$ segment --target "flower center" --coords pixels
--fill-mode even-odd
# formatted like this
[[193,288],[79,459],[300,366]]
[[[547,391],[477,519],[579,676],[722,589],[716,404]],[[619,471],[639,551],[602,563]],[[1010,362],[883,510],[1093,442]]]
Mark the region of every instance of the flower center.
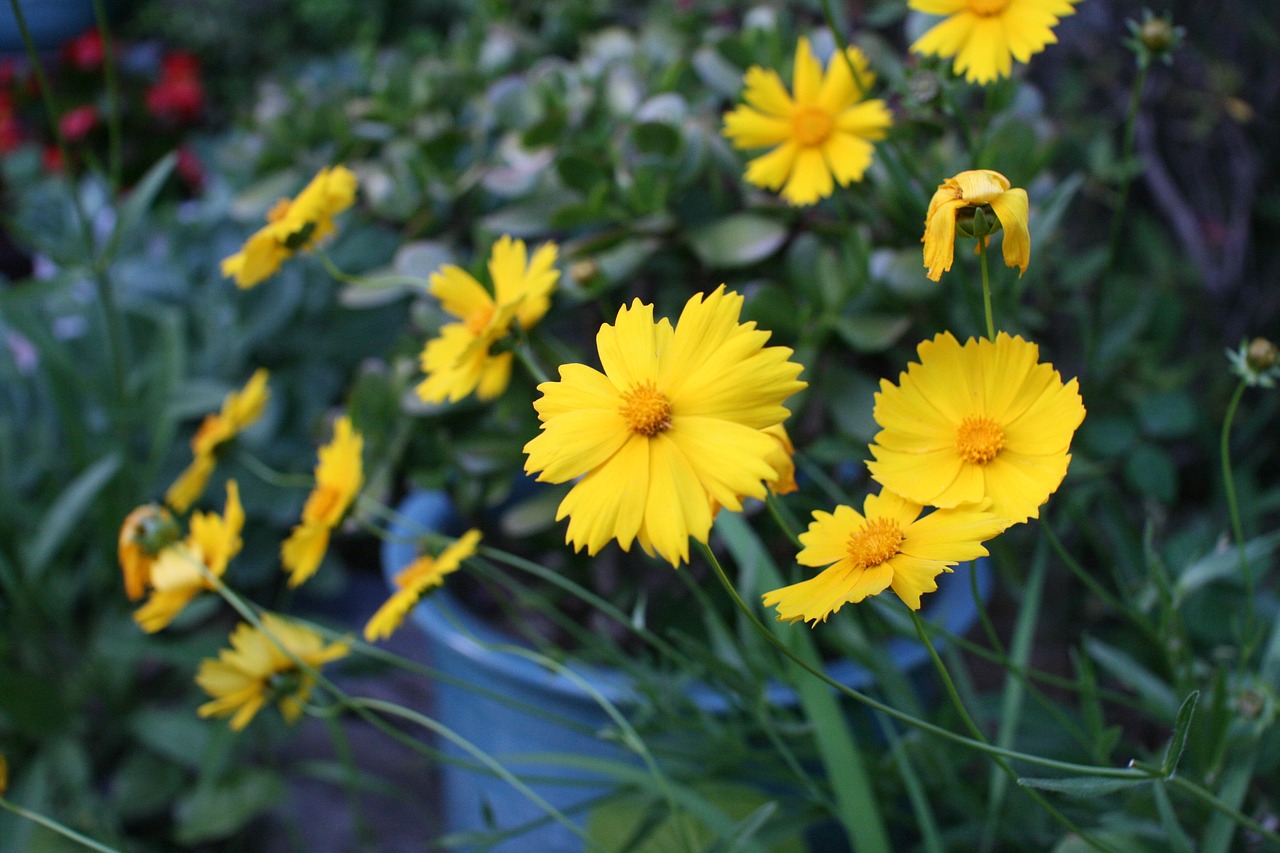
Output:
[[1004,446],[1004,432],[1000,424],[987,415],[972,415],[964,418],[956,430],[955,447],[960,456],[968,462],[984,465],[993,460]]
[[622,404],[619,410],[632,432],[651,437],[671,428],[671,410],[669,401],[656,387],[653,382],[646,382],[634,386],[622,396]]
[[968,0],[968,4],[971,11],[975,14],[982,17],[989,17],[997,15],[1004,11],[1009,4],[1010,0]]
[[876,567],[898,554],[904,535],[897,521],[890,518],[876,517],[866,521],[864,525],[850,536],[847,546],[849,557],[855,565],[863,569]]
[[491,304],[472,312],[466,319],[465,323],[467,328],[473,335],[478,336],[487,328],[494,315],[496,306]]
[[800,145],[809,147],[821,145],[830,135],[833,128],[833,121],[831,115],[826,111],[816,107],[801,107],[794,115],[792,119],[792,132],[795,139]]
[[267,213],[267,221],[271,223],[279,222],[287,216],[293,201],[287,198],[281,198],[276,201]]

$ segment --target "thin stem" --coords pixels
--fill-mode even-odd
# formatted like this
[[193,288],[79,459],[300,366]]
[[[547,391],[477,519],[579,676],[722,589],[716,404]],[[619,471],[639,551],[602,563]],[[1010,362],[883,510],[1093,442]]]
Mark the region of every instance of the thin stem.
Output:
[[795,547],[802,547],[799,537],[792,526],[792,522],[784,508],[780,503],[778,497],[773,491],[769,490],[766,496],[766,506],[778,527]]
[[235,458],[242,464],[255,476],[269,485],[282,489],[309,488],[315,485],[315,480],[311,476],[290,474],[275,470],[244,449],[239,447]]
[[1238,384],[1229,402],[1224,416],[1220,439],[1220,456],[1224,489],[1226,495],[1231,523],[1238,554],[1241,574],[1245,584],[1247,603],[1245,634],[1242,652],[1242,668],[1247,668],[1248,659],[1252,652],[1254,635],[1256,631],[1254,591],[1254,578],[1246,550],[1244,533],[1230,457],[1230,432],[1247,384],[1243,378]]
[[110,847],[87,837],[52,819],[26,809],[10,802],[6,798],[0,797],[0,807],[5,809],[21,817],[31,821],[83,846],[101,853],[121,853],[116,848]]
[[984,305],[985,319],[987,330],[988,340],[994,341],[996,337],[995,327],[993,317],[990,280],[989,265],[987,254],[988,248],[988,238],[979,238],[980,249],[979,253]]
[[1006,651],[999,638],[998,634],[987,610],[986,603],[982,598],[979,586],[979,575],[976,564],[973,564],[968,572],[971,592],[973,600],[985,633],[993,651],[1002,658],[1006,656]]
[[549,374],[537,359],[526,341],[521,341],[514,347],[514,352],[522,364],[535,380],[540,384],[551,381]]
[[122,165],[121,126],[118,87],[114,57],[115,47],[113,43],[108,23],[104,0],[93,0],[93,4],[97,26],[103,48],[103,66],[108,107],[107,125],[108,133],[108,176],[113,193],[120,191]]
[[317,251],[316,255],[327,272],[335,279],[343,283],[360,286],[377,287],[411,286],[426,290],[430,283],[421,278],[409,275],[395,274],[372,278],[346,272],[340,268],[322,251]]
[[1268,829],[1264,826],[1194,783],[1180,776],[1174,775],[1166,779],[1167,783],[1189,795],[1232,820],[1238,824],[1259,835],[1274,845],[1280,846],[1280,835]]
[[355,761],[349,740],[337,715],[323,713],[323,718],[329,733],[331,741],[342,768],[344,786],[353,820],[355,832],[359,845],[363,848],[371,847],[374,839],[371,827],[360,799]]
[[1133,177],[1131,165],[1134,155],[1134,146],[1136,123],[1141,103],[1141,97],[1150,63],[1140,61],[1138,73],[1131,94],[1123,137],[1121,156],[1124,168],[1117,204],[1113,214],[1108,245],[1107,263],[1105,269],[1109,271],[1113,269],[1117,257],[1119,240],[1122,231],[1128,196]]

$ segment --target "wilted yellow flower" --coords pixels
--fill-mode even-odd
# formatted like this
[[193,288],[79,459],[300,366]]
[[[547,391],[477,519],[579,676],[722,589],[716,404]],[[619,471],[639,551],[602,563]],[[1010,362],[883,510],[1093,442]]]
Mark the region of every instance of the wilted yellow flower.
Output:
[[764,594],[765,607],[777,606],[779,621],[824,621],[846,603],[857,603],[890,587],[912,610],[919,610],[921,594],[937,590],[936,577],[959,563],[988,554],[982,542],[997,535],[1008,523],[977,508],[938,509],[921,518],[922,506],[886,490],[866,498],[862,514],[848,506],[838,506],[833,514],[816,510],[807,531],[799,537],[804,548],[795,559],[802,566],[827,567],[813,578]]
[[886,488],[924,506],[953,507],[990,500],[989,512],[1016,524],[1039,515],[1039,508],[1056,490],[1068,471],[1070,441],[1086,414],[1075,378],[1064,385],[1053,365],[1038,363],[1038,346],[1001,332],[995,341],[970,339],[963,346],[948,332],[918,345],[919,363],[911,363],[896,386],[884,379],[875,397],[874,418],[882,428],[870,449],[876,460],[868,463],[872,476]]
[[1073,13],[1075,0],[909,0],[908,7],[928,14],[947,16],[911,45],[910,50],[920,54],[954,58],[954,72],[965,76],[969,82],[983,84],[1011,75],[1012,59],[1027,63],[1031,56],[1057,41],[1052,29],[1065,17]]
[[620,309],[614,325],[603,325],[596,338],[604,373],[579,363],[560,366],[560,380],[540,384],[541,398],[535,402],[543,432],[525,445],[527,473],[540,472],[538,480],[561,483],[581,477],[558,507],[557,520],[569,517],[567,541],[593,555],[613,538],[627,551],[633,541],[677,566],[688,559],[689,536],[706,543],[716,504],[738,512],[743,496],[763,498],[779,471],[770,462],[779,448],[778,438],[763,432],[790,416],[782,401],[807,385],[796,378],[803,368],[789,360],[791,349],[765,346],[770,334],[739,320],[744,297],[720,287],[709,296],[695,295],[687,303],[675,328],[665,319],[655,323],[652,306],[635,302]]
[[162,550],[150,566],[151,593],[146,603],[134,613],[134,619],[145,632],[153,633],[165,628],[199,593],[213,587],[198,567],[203,566],[211,576],[220,577],[225,573],[228,563],[241,550],[244,515],[236,480],[228,480],[224,514],[196,512],[191,515],[187,538]]
[[394,578],[398,588],[368,621],[364,630],[364,638],[369,642],[389,638],[400,626],[408,613],[427,591],[443,584],[445,576],[459,569],[463,561],[474,554],[481,537],[480,531],[472,529],[466,533],[447,548],[437,557],[422,555],[412,562]]
[[121,567],[127,596],[132,600],[139,600],[151,582],[151,567],[158,555],[167,547],[175,542],[179,535],[179,529],[172,516],[164,507],[148,503],[133,510],[122,523],[118,538],[118,557]]
[[430,292],[439,299],[444,310],[461,321],[443,326],[438,337],[426,342],[420,361],[427,378],[416,387],[417,394],[426,402],[456,401],[475,391],[482,400],[493,399],[508,387],[513,353],[490,354],[491,346],[507,335],[514,321],[527,330],[537,323],[549,309],[551,295],[560,277],[555,265],[558,250],[554,243],[543,244],[528,260],[525,242],[504,236],[494,245],[488,267],[494,290],[492,296],[475,278],[459,267],[447,264],[430,276]]
[[[1026,271],[1030,260],[1029,207],[1028,198],[1024,189],[1011,187],[1009,180],[1002,174],[989,170],[963,171],[942,183],[931,199],[926,217],[926,226],[922,241],[924,245],[924,265],[928,268],[927,277],[934,281],[940,280],[942,273],[950,270],[953,262],[957,220],[965,210],[989,206],[1004,231],[1002,249],[1006,267],[1019,267],[1020,275]],[[979,248],[985,248],[989,235],[978,235]]]
[[793,75],[793,93],[789,93],[777,72],[753,65],[744,76],[746,102],[724,116],[724,134],[739,149],[772,147],[772,151],[749,161],[745,177],[749,183],[781,193],[784,199],[795,206],[812,204],[833,193],[835,182],[842,186],[860,180],[873,159],[873,141],[884,138],[893,118],[882,99],[864,100],[875,77],[858,48],[848,48],[848,56],[859,72],[856,82],[844,57],[833,56],[824,74],[821,64],[813,55],[807,38],[798,40]]
[[357,187],[357,177],[349,169],[341,165],[321,170],[295,199],[280,199],[267,214],[268,224],[253,234],[246,242],[240,252],[223,259],[220,270],[225,277],[232,277],[241,289],[250,288],[274,274],[286,259],[298,252],[309,250],[335,231],[333,218],[353,203]]
[[282,545],[281,554],[282,563],[290,575],[288,585],[298,586],[315,574],[327,549],[331,530],[339,524],[364,484],[362,461],[363,438],[353,427],[349,417],[343,416],[336,421],[332,441],[319,449],[319,461],[315,469],[316,486],[305,503],[300,524],[295,526],[290,536]]
[[207,415],[191,440],[193,460],[166,492],[165,502],[176,511],[185,512],[202,494],[215,467],[218,450],[260,417],[269,398],[269,390],[267,386],[268,372],[260,367],[241,390],[227,393],[219,412]]
[[261,617],[265,632],[246,623],[240,623],[230,637],[231,649],[222,649],[217,660],[209,659],[202,661],[196,677],[196,683],[215,699],[200,706],[197,712],[200,717],[231,716],[230,727],[237,731],[243,730],[266,703],[276,702],[285,721],[293,724],[299,716],[314,686],[314,678],[300,669],[295,662],[295,658],[313,669],[349,654],[349,647],[339,643],[325,645],[323,638],[311,629],[268,612]]

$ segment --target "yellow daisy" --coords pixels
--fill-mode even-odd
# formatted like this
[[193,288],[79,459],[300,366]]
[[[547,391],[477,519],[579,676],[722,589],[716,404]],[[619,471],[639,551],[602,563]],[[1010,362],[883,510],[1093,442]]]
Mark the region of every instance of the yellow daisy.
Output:
[[134,509],[122,523],[118,538],[118,559],[122,570],[126,593],[130,600],[139,600],[151,584],[151,568],[157,556],[178,539],[179,529],[172,516],[166,509],[154,504],[147,504]]
[[299,717],[314,686],[314,678],[298,668],[294,658],[316,669],[348,654],[350,648],[340,643],[325,645],[323,638],[311,629],[268,612],[262,616],[264,631],[242,622],[230,636],[231,649],[220,650],[218,659],[202,660],[195,681],[214,699],[200,706],[197,712],[201,718],[231,716],[230,727],[237,731],[243,730],[262,707],[269,702],[276,702],[285,721],[293,724]]
[[395,583],[398,588],[369,620],[364,630],[364,637],[369,643],[388,638],[398,629],[409,612],[426,592],[443,584],[445,576],[459,569],[463,561],[474,554],[481,537],[480,531],[472,529],[458,539],[437,557],[422,554],[395,577]]
[[873,141],[883,139],[892,123],[892,115],[882,99],[864,100],[874,78],[864,55],[857,48],[848,48],[848,56],[859,72],[856,82],[844,57],[833,56],[824,74],[821,64],[813,55],[807,38],[798,40],[793,75],[793,94],[789,93],[777,72],[753,66],[744,74],[745,102],[724,116],[724,134],[739,149],[774,148],[768,153],[749,161],[745,177],[749,183],[780,193],[791,206],[809,205],[833,193],[835,182],[842,186],[861,180],[873,157]]
[[[1003,174],[990,170],[963,171],[940,184],[930,202],[926,217],[926,228],[922,238],[924,262],[929,280],[939,281],[943,272],[949,271],[953,262],[957,219],[969,210],[988,206],[1004,231],[1002,247],[1005,266],[1020,268],[1019,276],[1025,273],[1030,261],[1029,206],[1026,190],[1011,187],[1011,183]],[[979,235],[980,249],[986,246],[989,235]]]
[[225,572],[229,562],[241,549],[244,514],[235,480],[228,480],[224,514],[196,512],[191,516],[187,538],[162,550],[150,566],[151,593],[146,603],[134,613],[134,619],[145,632],[152,633],[164,629],[198,594],[213,587],[200,570],[201,565],[214,577],[221,577]]
[[560,366],[559,380],[540,384],[541,398],[535,402],[543,431],[525,446],[527,473],[539,472],[538,480],[561,483],[581,477],[559,505],[557,520],[569,517],[566,541],[594,555],[612,538],[626,551],[633,541],[677,566],[688,559],[689,536],[706,543],[715,503],[737,512],[744,496],[763,498],[779,471],[770,462],[778,450],[778,438],[763,432],[789,417],[782,401],[807,385],[796,379],[803,367],[790,361],[791,349],[765,346],[770,334],[739,320],[744,297],[720,287],[707,297],[697,294],[688,301],[674,329],[666,319],[654,322],[653,307],[637,300],[619,310],[614,325],[602,325],[596,339],[604,373],[579,363]]
[[827,567],[813,578],[764,594],[763,605],[778,608],[778,621],[824,621],[846,603],[857,603],[890,587],[912,610],[919,610],[921,594],[937,590],[936,577],[959,563],[989,554],[981,543],[997,535],[1008,524],[990,513],[973,508],[938,509],[921,518],[922,506],[886,490],[866,498],[862,515],[850,506],[838,506],[833,514],[816,510],[807,531],[799,537],[804,548],[795,559],[802,566]]
[[954,72],[965,76],[969,82],[985,84],[1011,74],[1013,58],[1024,63],[1034,54],[1057,41],[1053,29],[1061,19],[1073,13],[1075,0],[908,0],[909,8],[932,15],[947,16],[911,45],[910,50],[920,54],[954,58]]
[[288,585],[297,586],[309,579],[317,570],[328,546],[330,531],[340,523],[364,483],[362,463],[363,438],[353,427],[350,418],[345,416],[336,420],[333,439],[319,450],[319,461],[315,469],[316,486],[305,503],[301,520],[281,547],[281,561],[290,575]]
[[507,335],[513,322],[528,330],[546,314],[560,274],[555,265],[558,250],[554,243],[544,244],[528,259],[525,242],[504,235],[493,247],[488,267],[494,290],[493,294],[462,268],[448,264],[430,276],[430,292],[439,299],[444,310],[461,321],[442,326],[439,336],[426,343],[421,356],[421,367],[428,377],[415,388],[425,402],[456,401],[475,391],[482,400],[494,399],[507,387],[511,371],[512,353],[490,354],[491,346]]
[[340,165],[321,170],[295,199],[280,199],[267,214],[268,224],[249,237],[240,252],[223,259],[221,269],[223,275],[234,279],[238,287],[245,289],[252,287],[274,274],[286,259],[298,252],[309,250],[335,231],[334,217],[354,203],[357,186],[356,174]]
[[202,494],[215,467],[218,450],[260,417],[269,398],[269,391],[267,387],[268,372],[260,367],[251,377],[243,388],[226,394],[219,412],[207,415],[190,442],[194,458],[165,493],[165,502],[176,511],[185,512]]
[[1076,379],[1064,384],[1052,365],[1039,363],[1038,345],[1000,332],[995,341],[970,339],[963,346],[948,332],[918,345],[919,363],[911,363],[896,386],[884,379],[875,397],[874,418],[882,428],[870,449],[876,461],[867,463],[873,477],[885,487],[917,503],[949,508],[990,499],[989,512],[1016,524],[1039,515],[1039,508],[1058,487],[1068,470],[1070,442],[1085,414]]

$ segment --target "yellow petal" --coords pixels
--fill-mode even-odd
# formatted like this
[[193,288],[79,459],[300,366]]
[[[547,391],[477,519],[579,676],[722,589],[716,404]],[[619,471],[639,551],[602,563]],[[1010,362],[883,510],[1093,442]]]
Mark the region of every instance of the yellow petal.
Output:
[[799,37],[794,61],[793,80],[793,91],[796,105],[812,105],[817,102],[822,82],[823,71],[821,65],[812,52],[808,38]]
[[577,550],[586,549],[590,555],[595,555],[612,539],[616,539],[623,550],[628,550],[643,521],[648,498],[649,440],[642,436],[633,436],[602,466],[588,473],[570,491],[562,501],[557,512],[557,521],[569,516],[566,540]]
[[834,189],[833,177],[824,160],[820,149],[812,148],[801,148],[796,155],[790,176],[782,190],[782,197],[793,206],[802,206],[815,203],[821,199],[831,195]]
[[734,147],[743,149],[772,147],[787,141],[791,135],[791,126],[788,120],[759,112],[746,105],[740,105],[732,111],[724,115],[724,126],[723,135],[733,142]]
[[493,299],[480,283],[464,270],[454,265],[444,265],[437,271],[431,274],[429,292],[440,300],[443,310],[465,321],[474,316],[493,311],[495,307]]
[[1029,206],[1026,191],[1015,187],[988,201],[1002,225],[1004,234],[1002,246],[1004,260],[1007,267],[1019,267],[1020,277],[1026,270],[1029,264],[1031,249],[1029,229]]
[[797,157],[801,149],[795,142],[787,141],[769,153],[753,159],[748,162],[744,178],[750,183],[763,188],[775,191],[782,187],[790,175]]
[[795,104],[777,72],[754,66],[749,68],[744,77],[745,88],[743,97],[746,102],[757,110],[765,114],[780,117],[789,120],[795,109]]

